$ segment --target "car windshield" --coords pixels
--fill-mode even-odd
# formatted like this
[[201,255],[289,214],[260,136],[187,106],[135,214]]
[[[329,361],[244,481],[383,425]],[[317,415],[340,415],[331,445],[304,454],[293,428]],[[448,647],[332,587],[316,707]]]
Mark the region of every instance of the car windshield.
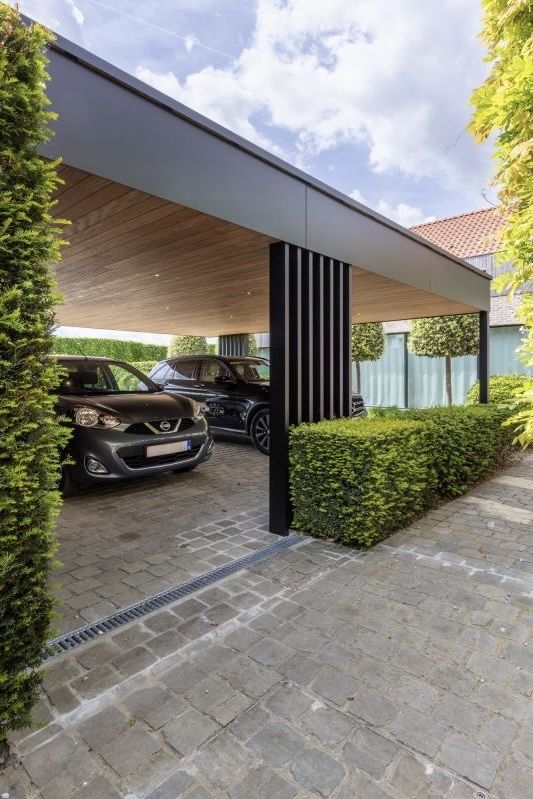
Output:
[[236,360],[231,360],[231,367],[241,380],[248,382],[268,382],[270,374],[270,366],[269,362],[263,359],[243,359],[242,361]]
[[65,395],[118,394],[145,392],[156,392],[160,390],[151,380],[136,369],[124,363],[86,360],[60,360],[59,365],[63,373],[62,381],[55,393]]

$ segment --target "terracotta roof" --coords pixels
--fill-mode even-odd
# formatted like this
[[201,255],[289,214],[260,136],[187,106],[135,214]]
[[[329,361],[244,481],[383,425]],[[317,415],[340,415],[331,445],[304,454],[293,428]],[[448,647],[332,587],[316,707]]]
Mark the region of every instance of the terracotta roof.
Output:
[[501,247],[501,237],[499,233],[503,220],[501,213],[498,208],[488,208],[413,226],[410,230],[451,253],[459,257],[465,258],[497,252]]

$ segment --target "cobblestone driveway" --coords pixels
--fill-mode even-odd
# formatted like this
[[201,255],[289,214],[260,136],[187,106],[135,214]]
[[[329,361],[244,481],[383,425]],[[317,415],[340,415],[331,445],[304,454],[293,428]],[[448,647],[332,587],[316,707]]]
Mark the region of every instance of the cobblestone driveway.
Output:
[[18,736],[17,748],[24,765],[0,778],[0,787],[14,799],[24,796],[48,799],[176,799],[309,799],[317,796],[338,799],[530,799],[533,790],[533,459],[507,469],[469,494],[438,509],[367,554],[308,539],[277,556],[69,655],[60,656],[47,667],[44,698],[37,711],[45,726],[28,737]]
[[[230,443],[218,441],[211,460],[191,473],[173,474],[92,491],[65,501],[58,523],[59,558],[62,563],[57,575],[60,586],[57,591],[61,604],[58,632],[72,630],[161,591],[272,542],[273,538],[266,528],[267,514],[264,509],[268,490],[268,459],[247,443]],[[254,519],[236,519],[237,523],[214,527],[210,522],[236,518],[239,512],[254,511]]]

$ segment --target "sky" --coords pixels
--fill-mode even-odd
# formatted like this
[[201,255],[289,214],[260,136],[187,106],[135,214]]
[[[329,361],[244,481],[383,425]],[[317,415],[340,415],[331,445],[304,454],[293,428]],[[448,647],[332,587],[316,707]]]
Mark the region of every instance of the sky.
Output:
[[478,35],[482,24],[479,0],[232,0],[50,0],[18,0],[20,10],[110,62],[345,193],[406,226],[487,206],[495,198],[490,182],[492,168],[489,145],[478,146],[466,129],[470,113],[469,98],[473,89],[482,82],[488,70]]

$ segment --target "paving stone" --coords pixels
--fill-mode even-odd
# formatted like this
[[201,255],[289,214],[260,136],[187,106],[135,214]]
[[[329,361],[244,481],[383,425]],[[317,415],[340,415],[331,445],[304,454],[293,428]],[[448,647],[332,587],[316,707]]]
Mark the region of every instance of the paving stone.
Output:
[[[376,785],[368,775],[362,772],[352,771],[345,779],[337,792],[335,792],[335,799],[396,799],[394,794],[387,792],[383,788]],[[410,794],[408,799],[415,799],[414,794]]]
[[186,771],[180,771],[167,779],[146,797],[146,799],[175,799],[183,794],[186,789],[192,785],[193,781],[191,776]]
[[110,706],[80,723],[78,727],[78,732],[86,742],[92,749],[99,750],[103,746],[126,730],[128,726],[128,717],[121,712],[116,707]]
[[439,697],[439,691],[434,687],[425,681],[410,675],[402,675],[397,684],[394,690],[394,698],[400,702],[416,709],[422,712],[426,711],[436,703]]
[[533,771],[525,768],[519,761],[512,757],[508,757],[502,767],[495,782],[494,789],[495,795],[500,799],[524,799],[530,795],[533,782]]
[[[393,789],[395,798],[397,791],[408,799],[428,799],[444,797],[451,799],[450,791],[459,784],[456,777],[435,766],[433,762],[428,763],[425,758],[418,758],[404,751],[399,756],[392,767],[392,774],[389,769],[389,781]],[[461,799],[476,799],[470,785],[468,796]],[[458,795],[455,799],[459,799]]]
[[366,690],[362,690],[354,701],[350,701],[348,705],[348,711],[357,717],[362,719],[375,726],[381,726],[391,721],[397,713],[398,709],[396,705],[387,698],[376,692]]
[[278,670],[288,679],[302,686],[309,685],[314,679],[322,667],[322,664],[310,657],[302,655],[293,655],[279,665]]
[[217,736],[196,752],[192,759],[193,767],[211,782],[229,792],[238,784],[244,774],[248,773],[252,769],[253,761],[250,752],[246,750],[236,738],[227,733],[223,736]]
[[297,791],[294,785],[290,784],[272,769],[263,766],[254,769],[247,774],[241,782],[240,781],[230,794],[231,799],[274,799],[292,799],[295,795]]
[[124,679],[123,675],[105,664],[94,668],[72,682],[72,687],[80,694],[87,699],[92,698],[100,694],[107,689],[113,687]]
[[95,779],[90,781],[78,790],[72,795],[72,799],[122,799],[122,795],[102,776],[97,776]]
[[176,616],[169,611],[164,610],[147,616],[144,621],[144,626],[154,632],[161,633],[176,627],[178,623]]
[[229,728],[236,737],[244,741],[248,740],[251,736],[264,727],[270,718],[269,714],[262,708],[258,706],[254,706],[235,719],[230,725]]
[[219,725],[207,716],[192,708],[190,708],[173,720],[167,723],[163,728],[163,734],[171,746],[181,754],[186,755],[192,752],[219,729]]
[[269,666],[279,664],[291,654],[291,650],[279,642],[269,638],[263,638],[261,641],[251,648],[249,652],[250,656],[262,664]]
[[135,770],[159,750],[161,745],[157,739],[142,729],[131,728],[116,737],[100,749],[101,754],[109,764],[120,776],[125,777]]
[[48,689],[47,694],[51,703],[58,713],[67,713],[73,710],[79,705],[79,701],[66,684],[55,687]]
[[302,692],[295,686],[291,684],[289,685],[284,685],[275,690],[265,703],[267,708],[273,713],[289,721],[296,721],[305,713],[309,710],[312,704],[313,700]]
[[339,712],[329,707],[321,705],[321,707],[317,701],[301,720],[301,725],[306,731],[320,740],[320,742],[327,746],[333,746],[338,744],[350,734],[354,728],[354,721]]
[[154,654],[144,647],[140,646],[132,649],[112,661],[114,666],[122,672],[125,676],[130,676],[147,668],[155,662],[156,658]]
[[348,700],[353,700],[361,687],[360,681],[329,669],[326,673],[320,676],[313,685],[313,690],[322,697],[342,707]]
[[383,736],[361,725],[352,734],[342,750],[344,763],[355,766],[376,779],[380,779],[388,766],[400,749],[397,745]]
[[417,711],[409,709],[403,709],[391,725],[391,731],[398,740],[418,751],[429,756],[433,756],[437,751],[446,732],[446,728],[432,719],[428,718]]
[[479,704],[495,712],[516,720],[522,719],[527,706],[527,699],[504,688],[486,683],[477,688],[474,695],[474,700]]
[[113,658],[121,654],[121,648],[110,639],[108,638],[90,645],[81,647],[76,653],[76,658],[79,663],[87,669],[92,669],[100,665],[109,661]]
[[147,641],[147,646],[157,657],[163,657],[177,651],[187,643],[187,639],[180,633],[176,630],[168,630]]
[[449,737],[443,745],[439,754],[439,760],[445,765],[483,787],[490,788],[501,760],[501,755],[482,748],[462,736],[454,735]]
[[89,780],[96,770],[96,764],[85,746],[76,742],[65,733],[61,734],[24,757],[24,766],[34,784],[42,789],[68,774],[69,778],[69,788],[76,787],[76,779],[80,785],[83,780]]
[[234,692],[228,684],[220,680],[217,680],[211,677],[208,677],[197,684],[186,694],[186,699],[195,707],[199,710],[205,713],[211,713],[219,704],[232,698]]
[[167,672],[162,676],[162,680],[170,689],[179,694],[184,694],[207,676],[205,673],[193,663],[185,661]]
[[296,757],[291,766],[291,770],[296,781],[307,789],[318,792],[323,797],[329,797],[342,780],[345,774],[344,767],[330,756],[317,749],[307,749]]
[[281,766],[294,757],[297,752],[304,748],[305,744],[305,739],[302,735],[283,723],[267,722],[263,726],[249,741],[249,745],[268,763],[274,766]]

